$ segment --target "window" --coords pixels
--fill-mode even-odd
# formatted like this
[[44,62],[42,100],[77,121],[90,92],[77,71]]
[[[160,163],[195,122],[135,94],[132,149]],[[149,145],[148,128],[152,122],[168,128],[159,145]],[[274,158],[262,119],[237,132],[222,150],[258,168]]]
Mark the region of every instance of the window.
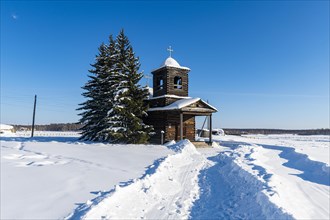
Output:
[[177,76],[175,77],[174,78],[174,88],[177,89],[182,89],[182,78],[178,76]]
[[158,77],[156,81],[156,90],[159,90],[163,89],[163,84],[164,82],[162,77]]

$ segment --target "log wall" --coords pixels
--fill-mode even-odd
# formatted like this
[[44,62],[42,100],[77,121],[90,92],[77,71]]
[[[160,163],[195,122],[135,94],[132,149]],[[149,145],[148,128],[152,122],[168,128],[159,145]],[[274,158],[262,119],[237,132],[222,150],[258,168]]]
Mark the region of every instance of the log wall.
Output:
[[[161,140],[161,130],[165,131],[164,137],[164,141],[176,140],[176,141],[180,140],[180,111],[169,111],[167,112],[148,112],[148,117],[144,121],[145,123],[153,126],[155,134],[151,137],[150,142],[160,144]],[[183,115],[183,138],[193,141],[195,140],[195,116],[191,115]]]
[[[153,72],[152,71],[153,77],[153,95],[154,97],[159,96],[166,95],[164,94],[173,95],[184,96],[188,96],[188,74],[189,70],[181,69],[173,67],[164,67],[162,68],[157,70]],[[182,88],[180,89],[174,88],[174,79],[177,75],[178,76],[182,78]],[[161,89],[157,88],[157,82],[160,78],[163,79],[163,88]]]

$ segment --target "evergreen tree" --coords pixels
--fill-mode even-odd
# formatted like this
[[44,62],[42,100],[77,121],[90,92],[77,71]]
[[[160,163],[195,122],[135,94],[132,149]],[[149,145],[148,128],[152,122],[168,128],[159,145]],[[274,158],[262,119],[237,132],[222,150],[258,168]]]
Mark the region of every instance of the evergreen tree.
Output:
[[114,96],[114,106],[111,113],[112,124],[111,126],[113,139],[118,142],[135,143],[144,143],[148,140],[152,130],[150,126],[143,124],[142,118],[148,113],[146,113],[148,106],[144,101],[148,96],[149,91],[145,88],[142,88],[138,83],[143,76],[143,72],[139,72],[140,63],[139,62],[139,58],[135,57],[132,46],[122,30],[117,37],[116,52],[117,50],[117,64],[115,69],[116,83],[118,86]]
[[109,142],[113,141],[113,137],[111,134],[111,121],[110,114],[115,104],[114,101],[114,95],[118,87],[116,72],[115,70],[117,65],[117,52],[115,47],[116,43],[112,36],[109,37],[109,44],[107,48],[106,67],[107,73],[100,75],[101,97],[102,103],[99,107],[102,111],[104,113],[102,118],[101,118],[99,123],[101,128],[97,135],[99,141],[105,141]]
[[96,57],[96,62],[90,66],[94,68],[88,71],[93,75],[89,75],[90,80],[86,84],[83,89],[87,91],[81,94],[87,98],[87,99],[78,110],[83,110],[84,112],[80,113],[81,117],[80,122],[84,124],[82,131],[82,135],[80,139],[84,140],[97,141],[105,141],[109,138],[104,131],[107,128],[106,119],[109,109],[111,109],[112,98],[111,97],[111,83],[108,79],[113,72],[113,68],[115,59],[115,50],[114,52],[115,43],[111,35],[109,38],[109,46],[102,43],[99,49],[99,53]]
[[99,121],[104,117],[104,113],[99,107],[102,100],[100,98],[101,92],[100,75],[104,74],[105,69],[106,57],[106,46],[103,42],[99,48],[99,53],[96,57],[96,62],[90,66],[94,68],[88,71],[92,74],[88,76],[90,79],[82,88],[87,91],[81,94],[88,99],[83,103],[79,105],[83,106],[77,109],[85,112],[80,113],[81,117],[80,122],[84,124],[82,130],[82,134],[81,139],[86,140],[97,140],[97,134],[101,129],[99,126]]
[[85,140],[114,142],[137,143],[144,143],[148,140],[153,127],[143,124],[142,117],[146,116],[147,106],[144,100],[148,95],[148,90],[141,87],[138,83],[143,76],[143,72],[139,72],[140,63],[138,58],[135,55],[128,39],[122,30],[117,37],[116,41],[110,36],[109,41],[109,45],[102,44],[99,49],[99,53],[96,57],[96,62],[92,65],[93,69],[89,71],[91,72],[90,79],[83,88],[87,91],[82,94],[89,100],[81,104],[83,106],[77,110],[82,110],[80,122],[84,124],[81,139]]

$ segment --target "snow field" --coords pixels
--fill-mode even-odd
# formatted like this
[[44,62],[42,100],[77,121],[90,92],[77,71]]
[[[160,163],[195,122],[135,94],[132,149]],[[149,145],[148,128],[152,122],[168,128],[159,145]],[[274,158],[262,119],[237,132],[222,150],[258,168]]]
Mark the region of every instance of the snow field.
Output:
[[189,217],[189,211],[194,202],[198,197],[199,192],[198,181],[198,175],[200,171],[206,164],[206,160],[196,149],[190,142],[185,140],[173,145],[170,145],[169,148],[177,152],[177,154],[167,156],[158,166],[152,174],[147,174],[141,178],[135,180],[128,186],[123,187],[117,186],[113,193],[98,204],[92,207],[81,219],[135,219],[139,218],[146,219],[185,219]]
[[330,212],[329,137],[325,136],[266,135],[244,136],[213,136],[216,141],[212,148],[196,149],[189,141],[171,142],[167,146],[147,145],[116,145],[96,143],[79,142],[73,137],[36,137],[32,139],[21,137],[1,137],[1,202],[1,219],[134,219],[138,218],[155,219],[329,219]]
[[1,202],[1,208],[0,219],[58,219],[63,218],[88,200],[92,199],[99,194],[105,194],[115,185],[126,182],[133,178],[139,178],[144,172],[145,168],[160,158],[173,153],[174,152],[162,146],[152,145],[117,145],[79,142],[75,139],[68,137],[37,137],[33,139],[17,137],[1,137]]
[[[294,219],[328,219],[330,215],[330,180],[328,163],[312,160],[308,154],[301,153],[310,153],[311,144],[313,144],[313,154],[314,158],[325,159],[324,153],[329,157],[328,149],[325,148],[323,142],[315,141],[322,139],[326,141],[326,137],[314,137],[314,141],[311,142],[305,141],[307,137],[303,136],[298,137],[292,136],[293,137],[286,136],[282,139],[279,135],[276,139],[264,137],[260,139],[257,137],[244,137],[226,136],[220,141],[221,145],[226,147],[228,151],[236,164],[257,178],[264,186],[263,193],[269,198],[270,202],[279,207],[283,212],[290,213]],[[287,139],[284,146],[283,140]]]

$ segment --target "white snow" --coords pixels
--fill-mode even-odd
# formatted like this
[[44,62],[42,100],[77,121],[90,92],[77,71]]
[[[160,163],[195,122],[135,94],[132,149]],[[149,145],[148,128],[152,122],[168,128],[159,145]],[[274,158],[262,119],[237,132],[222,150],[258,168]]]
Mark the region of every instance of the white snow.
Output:
[[[275,205],[284,213],[286,213],[297,219],[328,219],[330,214],[330,202],[329,149],[329,136],[304,136],[290,135],[264,136],[257,135],[245,137],[232,136],[218,137],[213,137],[220,140],[221,149],[221,153],[212,159],[217,164],[225,163],[219,167],[227,166],[227,161],[239,169],[238,174],[244,173],[244,181],[257,181],[260,186],[256,193],[265,195],[270,203]],[[264,206],[264,199],[256,198],[259,205]],[[266,212],[265,218],[278,218]],[[231,202],[239,202],[234,196]],[[240,187],[234,186],[235,194]],[[222,199],[231,200],[229,195]],[[219,156],[225,157],[225,160],[219,160]],[[250,211],[243,210],[245,214],[250,214]],[[229,178],[230,183],[236,180]],[[224,174],[228,176],[228,172],[222,171]],[[239,213],[241,208],[234,212]],[[247,189],[246,193],[251,191]]]
[[14,128],[13,126],[4,124],[0,124],[0,130],[10,130]]
[[115,145],[80,142],[74,137],[38,137],[31,140],[23,137],[1,137],[1,219],[120,219],[136,219],[140,218],[155,219],[329,219],[330,211],[329,136],[268,135],[230,136],[220,136],[215,134],[213,148],[196,149],[189,141],[169,142],[166,146],[146,145]]
[[174,110],[183,108],[192,104],[196,102],[200,101],[207,105],[214,110],[217,111],[217,109],[199,98],[195,98],[185,97],[185,98],[178,100],[174,102],[169,105],[163,107],[159,107],[149,108],[148,112],[149,111],[161,111]]
[[153,88],[151,87],[147,87],[147,89],[149,92],[148,100],[149,98],[150,100],[153,96]]
[[184,67],[179,64],[176,60],[171,57],[168,57],[161,65],[160,67],[154,70],[151,71],[153,72],[164,67],[173,67],[181,69],[190,70],[188,67]]
[[133,183],[125,187],[116,187],[113,193],[97,204],[91,206],[87,212],[80,218],[85,219],[135,219],[139,218],[154,219],[184,219],[188,218],[190,209],[198,195],[198,178],[199,170],[206,164],[206,159],[198,153],[195,147],[188,141],[182,141],[168,147],[178,153],[167,157],[159,164],[153,164],[157,167],[151,167],[152,171],[148,171],[146,175],[139,179],[134,179]]
[[163,96],[158,96],[149,98],[149,99],[153,99],[166,98],[170,98],[185,99],[191,99],[191,97],[182,96],[172,95],[161,95]]
[[0,219],[58,219],[66,216],[82,204],[100,194],[105,196],[116,185],[127,183],[130,179],[137,178],[143,175],[146,167],[158,160],[174,152],[162,146],[148,145],[116,145],[78,142],[76,137],[37,137],[31,140],[23,137],[1,137],[1,210]]
[[187,99],[183,99],[176,101],[169,105],[162,107],[149,108],[148,111],[160,111],[173,110],[180,109],[184,107],[192,104],[200,100],[200,98],[185,98]]

